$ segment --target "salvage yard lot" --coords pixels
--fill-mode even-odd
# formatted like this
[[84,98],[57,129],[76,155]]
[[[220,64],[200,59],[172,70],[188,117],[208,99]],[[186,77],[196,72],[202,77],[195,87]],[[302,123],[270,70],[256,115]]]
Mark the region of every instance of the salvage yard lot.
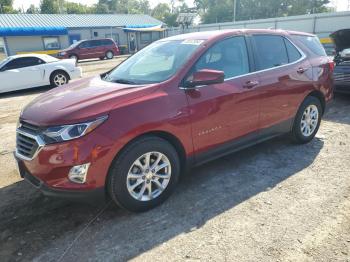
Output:
[[[12,154],[15,147],[15,126],[21,108],[48,87],[35,90],[0,96],[0,261],[56,261],[85,261],[89,260],[118,261],[129,259],[140,261],[177,261],[181,260],[250,261],[350,261],[350,96],[336,96],[335,103],[326,116],[316,137],[310,144],[299,146],[291,144],[286,137],[278,138],[217,160],[195,169],[182,179],[174,195],[163,205],[146,213],[134,214],[119,209],[111,203],[91,205],[44,197],[18,176]],[[81,63],[86,76],[102,73],[119,63],[121,59],[87,62]]]

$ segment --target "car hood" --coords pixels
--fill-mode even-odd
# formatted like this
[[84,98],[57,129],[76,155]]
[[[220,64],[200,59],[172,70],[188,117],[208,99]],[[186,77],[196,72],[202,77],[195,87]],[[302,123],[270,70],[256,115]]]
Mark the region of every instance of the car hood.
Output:
[[350,48],[350,29],[344,29],[335,32],[330,35],[336,46],[336,50],[337,52],[341,52],[342,50]]
[[93,119],[106,114],[113,109],[125,104],[130,101],[152,92],[156,87],[156,85],[127,85],[108,82],[101,80],[100,76],[83,79],[67,85],[53,89],[37,97],[23,109],[20,118],[22,120],[38,126],[47,126],[67,124],[77,123]]

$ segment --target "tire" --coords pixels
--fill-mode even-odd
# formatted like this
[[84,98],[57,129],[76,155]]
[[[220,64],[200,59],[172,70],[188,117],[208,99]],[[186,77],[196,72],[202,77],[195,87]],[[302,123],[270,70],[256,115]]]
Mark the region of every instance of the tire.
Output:
[[71,59],[75,59],[76,62],[80,61],[79,60],[78,56],[76,55],[70,55],[69,58]]
[[111,51],[107,51],[105,55],[106,58],[109,59],[113,59],[114,57],[114,53]]
[[68,83],[70,79],[69,75],[66,72],[62,71],[56,71],[52,73],[50,77],[50,83],[51,87],[57,87]]
[[[294,142],[298,144],[304,144],[310,142],[315,136],[319,128],[323,111],[321,103],[319,99],[312,96],[308,96],[303,102],[300,107],[294,120],[293,128],[292,129],[291,136]],[[317,118],[315,117],[317,113]]]
[[[114,161],[110,169],[107,182],[107,189],[111,198],[116,204],[125,209],[134,212],[143,212],[153,208],[164,202],[171,194],[175,188],[179,178],[180,170],[180,162],[178,154],[172,145],[165,140],[157,137],[150,136],[138,139],[127,146]],[[157,162],[154,160],[161,156],[161,159],[156,166],[160,168],[163,164],[165,166],[157,172],[151,168],[141,168],[141,164],[145,167],[146,156],[150,153],[150,167]],[[156,184],[163,186],[163,192]],[[139,164],[135,164],[136,160],[140,160]],[[149,191],[149,185],[152,189]],[[166,177],[169,179],[162,179]]]

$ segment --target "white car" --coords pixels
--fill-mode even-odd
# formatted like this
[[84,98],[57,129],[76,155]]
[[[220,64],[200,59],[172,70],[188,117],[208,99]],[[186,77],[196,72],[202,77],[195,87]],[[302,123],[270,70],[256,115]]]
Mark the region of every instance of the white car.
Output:
[[17,55],[9,57],[0,62],[0,93],[30,88],[47,85],[51,85],[53,88],[68,83],[71,79],[80,78],[82,75],[82,71],[81,67],[77,67],[76,60],[70,59],[60,60],[48,55],[42,54],[27,54],[23,55]]

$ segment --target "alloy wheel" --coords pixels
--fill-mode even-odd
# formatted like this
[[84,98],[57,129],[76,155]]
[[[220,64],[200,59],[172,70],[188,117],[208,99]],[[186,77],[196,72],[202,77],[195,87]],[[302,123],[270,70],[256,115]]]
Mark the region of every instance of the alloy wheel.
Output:
[[316,129],[318,124],[319,117],[319,113],[318,109],[316,105],[309,105],[304,111],[303,115],[302,116],[300,125],[301,131],[302,134],[306,137],[308,137],[312,135]]
[[127,179],[126,181],[129,194],[135,199],[139,201],[149,201],[156,198],[165,190],[169,183],[171,176],[171,165],[169,160],[166,155],[159,152],[149,152],[139,157],[131,166],[127,175]]
[[67,82],[67,77],[63,74],[57,74],[56,76],[55,74],[54,81],[54,82],[56,86],[60,86],[66,84]]

